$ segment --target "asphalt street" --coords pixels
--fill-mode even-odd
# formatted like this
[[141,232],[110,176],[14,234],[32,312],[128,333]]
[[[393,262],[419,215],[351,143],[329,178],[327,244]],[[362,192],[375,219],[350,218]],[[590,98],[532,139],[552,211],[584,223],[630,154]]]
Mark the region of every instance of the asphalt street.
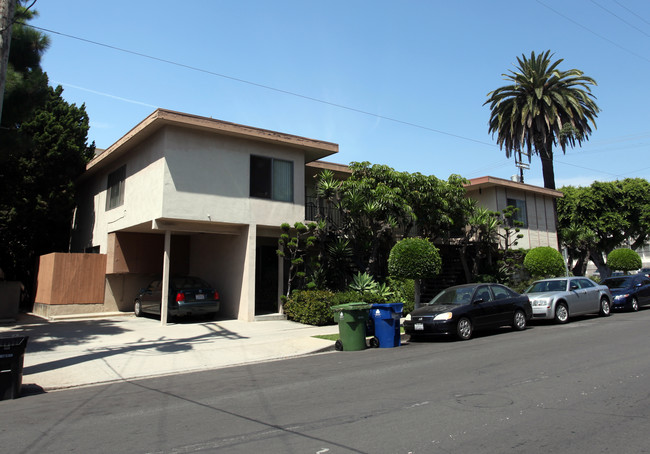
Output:
[[650,453],[647,431],[650,427],[650,343],[648,339],[650,309],[634,313],[616,313],[609,318],[585,317],[561,326],[538,322],[522,333],[504,329],[478,336],[467,342],[442,341],[413,343],[390,349],[371,349],[359,352],[330,352],[292,359],[215,370],[57,391],[0,402],[0,442],[4,453],[72,452],[188,453],[192,452],[267,453],[519,453],[542,452],[565,453]]

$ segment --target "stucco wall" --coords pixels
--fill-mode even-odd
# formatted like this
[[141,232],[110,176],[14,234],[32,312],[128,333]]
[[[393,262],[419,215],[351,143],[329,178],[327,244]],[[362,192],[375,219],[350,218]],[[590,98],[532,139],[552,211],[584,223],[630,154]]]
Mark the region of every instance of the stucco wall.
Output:
[[516,247],[528,249],[541,246],[549,246],[557,249],[558,245],[553,201],[552,197],[527,191],[501,187],[490,187],[468,192],[468,196],[476,200],[478,205],[494,211],[501,211],[507,207],[507,199],[526,200],[527,218],[528,223],[527,228],[521,228],[520,233],[525,236],[519,240]]
[[[215,221],[233,224],[255,224],[277,226],[284,222],[295,222],[304,219],[304,156],[301,150],[271,144],[168,127],[165,131],[165,160],[164,191],[162,216],[166,218],[202,221]],[[250,155],[268,156],[293,162],[294,203],[250,198]]]
[[[151,220],[161,216],[163,192],[162,188],[164,165],[162,155],[164,142],[162,136],[155,136],[129,153],[126,157],[118,160],[84,182],[80,187],[78,204],[76,229],[73,233],[73,244],[79,253],[89,246],[100,246],[100,253],[107,253],[108,233],[145,223],[151,223]],[[126,172],[124,204],[106,212],[107,183],[108,175],[126,164]]]
[[202,277],[214,286],[220,294],[222,316],[237,318],[240,310],[240,305],[255,304],[248,301],[248,295],[241,295],[244,290],[245,260],[246,243],[248,228],[242,227],[239,235],[195,235],[191,237],[190,252],[190,274]]

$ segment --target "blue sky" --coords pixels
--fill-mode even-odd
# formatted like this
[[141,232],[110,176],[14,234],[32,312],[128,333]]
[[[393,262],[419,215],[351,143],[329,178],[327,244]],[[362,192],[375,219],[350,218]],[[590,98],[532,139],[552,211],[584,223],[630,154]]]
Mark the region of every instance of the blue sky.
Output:
[[[399,171],[419,172],[445,179],[452,173],[471,178],[487,175],[508,178],[519,172],[488,132],[489,107],[483,105],[489,91],[506,84],[501,75],[514,68],[517,56],[548,50],[564,60],[559,69],[578,68],[598,82],[593,92],[601,109],[594,134],[579,148],[555,152],[556,185],[589,185],[593,180],[608,181],[629,177],[650,178],[650,3],[646,0],[509,0],[444,2],[431,0],[332,0],[325,2],[302,0],[198,0],[191,2],[141,0],[135,1],[39,0],[34,7],[41,15],[30,23],[50,31],[51,45],[41,64],[53,85],[62,85],[67,102],[86,105],[91,124],[89,139],[99,148],[107,148],[158,107],[338,143],[340,152],[326,160],[346,164],[354,160],[385,164]],[[543,185],[539,157],[533,156],[531,168],[524,173],[526,183]]]

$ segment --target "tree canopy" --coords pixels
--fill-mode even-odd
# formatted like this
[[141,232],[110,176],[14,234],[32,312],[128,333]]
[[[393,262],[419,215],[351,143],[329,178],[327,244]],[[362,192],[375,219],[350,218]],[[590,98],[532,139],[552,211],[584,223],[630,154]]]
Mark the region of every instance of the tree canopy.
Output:
[[[41,255],[52,252],[68,251],[69,237],[74,208],[75,180],[85,170],[85,165],[94,153],[94,144],[87,146],[87,135],[90,121],[84,107],[66,103],[62,96],[63,90],[60,86],[55,88],[49,87],[47,76],[40,67],[40,58],[48,43],[47,37],[23,24],[14,24],[0,134],[0,236],[3,240],[0,244],[0,265],[7,279],[21,280],[29,288],[33,282],[33,274],[37,258]],[[17,13],[29,20],[36,13],[19,8]]]
[[516,59],[518,63],[515,70],[503,75],[504,79],[512,83],[488,93],[488,99],[484,104],[490,104],[489,133],[497,135],[497,142],[508,158],[514,153],[527,155],[529,160],[532,153],[538,154],[541,158],[544,182],[544,187],[555,189],[555,182],[553,164],[553,144],[559,145],[565,153],[567,144],[572,147],[585,141],[592,132],[599,109],[591,92],[591,86],[595,86],[596,82],[581,71],[576,69],[561,71],[557,68],[563,60],[552,61],[553,54],[548,51],[538,55],[531,51],[530,59],[524,55]]
[[446,240],[455,231],[462,232],[469,212],[465,197],[464,179],[452,174],[447,181],[417,173],[400,172],[384,165],[373,165],[368,162],[351,162],[350,167],[352,172],[349,178],[343,181],[335,180],[331,172],[323,172],[319,177],[317,191],[327,224],[327,231],[323,234],[331,239],[345,239],[357,269],[366,272],[379,279],[385,277],[388,255],[398,232],[404,236],[420,236],[432,239]]
[[583,276],[589,259],[596,265],[601,276],[606,278],[612,273],[605,260],[608,253],[629,241],[632,249],[638,248],[647,241],[650,230],[650,184],[647,180],[639,178],[630,178],[622,180],[609,182],[594,182],[590,187],[577,187],[569,186],[561,188],[564,196],[558,200],[557,209],[560,239],[568,250],[574,274]]

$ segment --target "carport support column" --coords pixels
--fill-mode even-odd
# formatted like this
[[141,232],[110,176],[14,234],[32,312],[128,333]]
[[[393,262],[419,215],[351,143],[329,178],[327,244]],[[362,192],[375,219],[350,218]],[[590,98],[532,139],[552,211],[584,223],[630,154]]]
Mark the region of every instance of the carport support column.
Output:
[[255,299],[256,261],[257,227],[255,223],[250,223],[248,227],[248,234],[246,238],[246,243],[244,249],[244,268],[242,284],[242,290],[238,318],[239,320],[251,322],[255,320]]
[[168,314],[169,288],[170,257],[171,231],[167,230],[165,232],[163,265],[162,286],[162,295],[160,319],[161,319],[161,325],[164,326],[167,324]]

